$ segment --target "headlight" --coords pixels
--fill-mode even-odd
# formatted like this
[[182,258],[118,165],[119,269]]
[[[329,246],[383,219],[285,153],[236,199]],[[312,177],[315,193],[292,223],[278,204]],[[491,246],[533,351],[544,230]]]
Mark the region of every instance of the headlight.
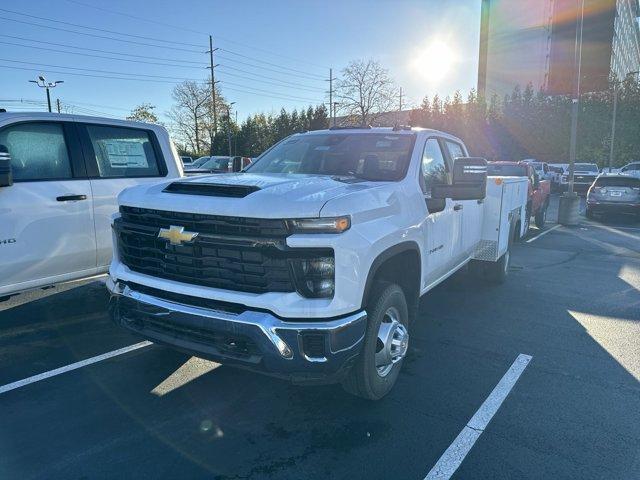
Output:
[[293,260],[293,268],[295,275],[297,289],[300,294],[309,298],[325,298],[333,296],[335,287],[335,263],[334,256],[327,256],[308,258],[302,258]]
[[287,220],[288,227],[294,233],[341,233],[349,229],[351,225],[350,218],[349,216],[340,216],[342,217],[320,218],[296,219]]

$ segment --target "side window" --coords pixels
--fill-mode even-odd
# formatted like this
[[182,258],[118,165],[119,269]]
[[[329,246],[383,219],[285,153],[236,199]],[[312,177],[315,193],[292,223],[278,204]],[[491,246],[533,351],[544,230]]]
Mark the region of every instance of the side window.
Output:
[[426,196],[431,196],[431,190],[434,185],[449,183],[447,170],[445,160],[438,142],[434,137],[426,141],[422,157],[421,168],[424,182]]
[[456,142],[451,141],[449,140],[445,140],[445,144],[450,156],[452,160],[459,157],[464,157],[466,156],[463,149],[461,145]]
[[121,127],[94,125],[87,124],[86,128],[94,151],[100,178],[114,178],[152,176],[161,176],[160,167],[148,132],[144,130]]
[[36,123],[25,123],[8,126],[0,131],[0,144],[6,146],[11,156],[11,164],[14,181],[33,181],[71,179],[72,175],[71,163],[62,125],[58,123],[38,122]]

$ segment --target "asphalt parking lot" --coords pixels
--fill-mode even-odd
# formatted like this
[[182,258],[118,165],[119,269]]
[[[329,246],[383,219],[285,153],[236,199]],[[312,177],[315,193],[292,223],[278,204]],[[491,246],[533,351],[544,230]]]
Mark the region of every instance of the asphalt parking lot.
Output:
[[381,401],[372,404],[346,395],[339,386],[301,387],[194,358],[152,344],[7,391],[1,387],[142,341],[111,324],[106,314],[107,295],[103,284],[96,281],[10,300],[0,306],[0,479],[63,478],[180,478],[253,479],[380,478],[423,479],[433,470],[521,353],[532,358],[455,473],[453,478],[532,479],[640,479],[640,224],[627,221],[591,222],[584,220],[574,229],[549,225],[542,236],[534,228],[528,241],[515,245],[509,281],[500,287],[481,286],[459,273],[423,298],[419,319],[412,328],[410,353],[394,391]]

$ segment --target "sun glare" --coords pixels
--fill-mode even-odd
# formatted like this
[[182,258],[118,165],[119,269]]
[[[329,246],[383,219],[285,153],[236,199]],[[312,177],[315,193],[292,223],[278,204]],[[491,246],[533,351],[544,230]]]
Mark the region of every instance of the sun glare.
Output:
[[454,51],[443,41],[437,40],[428,44],[424,50],[418,53],[414,61],[414,68],[428,81],[432,83],[438,83],[447,77],[451,71],[456,59]]

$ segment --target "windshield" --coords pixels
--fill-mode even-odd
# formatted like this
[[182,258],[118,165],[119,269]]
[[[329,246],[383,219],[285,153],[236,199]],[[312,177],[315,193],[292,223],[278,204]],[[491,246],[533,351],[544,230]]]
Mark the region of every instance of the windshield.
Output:
[[576,163],[575,166],[574,170],[576,171],[587,172],[592,172],[596,173],[600,170],[598,170],[598,166],[596,164],[588,163]]
[[212,157],[199,168],[214,170],[226,170],[228,167],[229,157]]
[[493,163],[489,163],[487,167],[487,174],[490,176],[527,176],[526,167],[521,165],[497,164]]
[[531,164],[536,171],[542,171],[543,167],[544,166],[540,163],[531,163]]
[[192,167],[199,167],[201,166],[211,158],[210,156],[203,156],[193,161],[190,165]]
[[294,136],[278,144],[246,170],[253,173],[312,174],[346,176],[350,176],[379,181],[392,181],[401,179],[405,175],[415,140],[415,134],[396,134],[346,133],[312,134]]
[[563,173],[563,171],[564,171],[562,167],[554,166],[549,166],[550,171],[554,172],[555,173]]

